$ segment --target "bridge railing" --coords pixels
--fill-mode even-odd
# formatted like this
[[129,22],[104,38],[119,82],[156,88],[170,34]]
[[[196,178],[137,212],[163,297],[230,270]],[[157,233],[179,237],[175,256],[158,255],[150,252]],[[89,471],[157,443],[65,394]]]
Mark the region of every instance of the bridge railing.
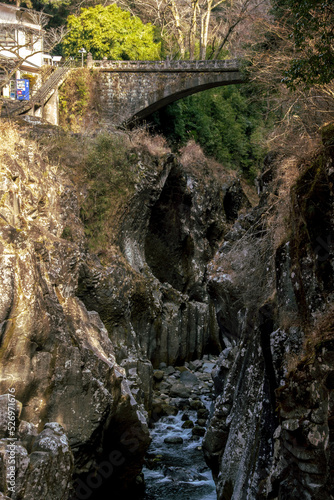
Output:
[[169,71],[195,71],[193,70],[202,71],[208,70],[225,71],[234,71],[239,69],[238,59],[222,60],[196,60],[192,61],[180,60],[172,61],[168,60],[160,61],[122,61],[124,60],[117,61],[104,59],[102,60],[94,60],[87,57],[87,67],[104,68],[113,70],[124,71]]

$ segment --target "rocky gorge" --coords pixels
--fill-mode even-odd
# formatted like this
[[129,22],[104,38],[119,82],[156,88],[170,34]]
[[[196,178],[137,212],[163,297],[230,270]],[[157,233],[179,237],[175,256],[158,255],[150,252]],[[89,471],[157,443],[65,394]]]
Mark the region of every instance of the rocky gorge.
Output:
[[[116,136],[119,142],[128,144],[128,189],[107,195],[118,202],[106,216],[107,238],[103,248],[91,249],[82,207],[89,194],[89,183],[74,166],[73,150],[64,163],[50,154],[50,144],[59,141],[59,132],[51,127],[3,122],[1,128],[0,242],[2,277],[0,285],[1,381],[0,498],[61,500],[104,497],[111,488],[116,498],[129,491],[137,499],[144,489],[141,471],[150,442],[150,425],[161,417],[177,414],[190,404],[198,411],[197,422],[187,419],[192,434],[204,435],[203,451],[216,483],[218,499],[313,499],[334,498],[333,469],[333,165],[334,147],[332,126],[323,129],[321,149],[305,163],[276,155],[268,155],[258,184],[260,199],[250,193],[242,180],[208,160],[191,144],[179,159],[164,147],[156,148],[142,137],[136,144],[125,134]],[[11,486],[9,445],[15,428],[16,475],[14,491]],[[199,399],[215,387],[215,406],[208,423],[208,414]],[[80,138],[72,138],[81,149]]]

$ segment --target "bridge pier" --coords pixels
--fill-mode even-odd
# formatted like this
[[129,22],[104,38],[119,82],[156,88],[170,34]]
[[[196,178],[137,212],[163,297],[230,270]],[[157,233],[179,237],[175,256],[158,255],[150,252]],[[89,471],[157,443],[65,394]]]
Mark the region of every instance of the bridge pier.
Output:
[[53,125],[59,125],[59,93],[57,88],[46,103],[38,107],[37,108],[34,104],[27,114],[33,116],[39,117],[44,119]]
[[59,124],[59,95],[58,88],[57,88],[52,95],[49,100],[45,103],[42,117],[52,124],[58,126]]

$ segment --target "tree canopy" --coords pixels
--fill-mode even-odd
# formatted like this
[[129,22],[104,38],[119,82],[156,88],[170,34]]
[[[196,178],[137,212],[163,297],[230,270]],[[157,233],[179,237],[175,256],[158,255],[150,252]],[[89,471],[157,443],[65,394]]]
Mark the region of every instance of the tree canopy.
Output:
[[263,136],[271,125],[272,118],[267,112],[265,99],[257,99],[257,88],[255,84],[240,87],[233,85],[213,89],[198,93],[169,105],[152,115],[152,124],[156,130],[166,136],[170,144],[179,148],[185,145],[190,138],[202,146],[204,153],[216,159],[226,167],[241,171],[252,180],[257,174],[265,153]]
[[129,60],[152,60],[160,58],[160,44],[155,40],[154,31],[154,27],[150,24],[143,24],[141,20],[113,4],[105,7],[101,5],[93,7],[81,9],[81,14],[77,16],[72,15],[68,17],[68,27],[70,31],[63,43],[64,53],[68,56],[77,56],[80,48],[84,47],[87,51],[92,53],[94,59],[101,59],[106,56],[109,60],[116,60],[120,59]]

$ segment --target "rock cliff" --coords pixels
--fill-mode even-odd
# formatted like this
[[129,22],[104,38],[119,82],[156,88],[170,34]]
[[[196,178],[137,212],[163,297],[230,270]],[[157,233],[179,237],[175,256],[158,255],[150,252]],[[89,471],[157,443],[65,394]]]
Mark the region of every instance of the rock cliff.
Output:
[[[41,147],[27,135],[40,138],[51,134],[51,142],[57,140],[57,130],[46,127],[17,127],[4,123],[1,127],[1,141],[6,145],[1,152],[0,250],[2,279],[0,296],[1,358],[1,459],[0,490],[10,498],[20,499],[39,498],[61,499],[100,498],[103,491],[131,489],[141,484],[140,473],[144,454],[150,441],[147,423],[151,409],[153,369],[162,362],[173,365],[199,358],[205,353],[220,353],[221,343],[214,305],[207,291],[207,266],[229,224],[248,202],[236,177],[227,173],[218,183],[205,162],[196,160],[186,168],[172,154],[154,155],[142,150],[133,155],[136,173],[135,187],[125,199],[113,222],[115,230],[109,236],[112,245],[103,261],[89,252],[80,213],[80,203],[87,195],[86,186],[72,180],[79,175],[64,166],[47,161]],[[14,492],[11,488],[9,454],[11,439],[8,416],[11,405],[16,408],[15,424],[18,473]]]
[[333,385],[333,230],[333,197],[334,153],[333,126],[323,128],[323,145],[314,157],[299,163],[284,158],[268,157],[260,183],[261,197],[259,205],[245,216],[240,217],[225,238],[211,265],[209,284],[211,295],[215,300],[217,313],[225,345],[213,374],[217,395],[214,414],[204,440],[204,452],[216,479],[218,500],[266,499],[273,498],[298,500],[333,498]]
[[[97,312],[88,310],[76,295],[79,273],[85,259],[83,226],[78,216],[79,209],[74,186],[58,167],[46,164],[33,142],[19,139],[18,132],[11,127],[1,126],[1,141],[8,146],[1,151],[1,291],[0,296],[1,354],[1,483],[0,488],[3,493],[18,499],[46,498],[55,499],[77,497],[81,491],[96,491],[102,476],[116,486],[120,484],[131,486],[141,469],[141,461],[150,440],[143,407],[137,404],[130,390],[125,370],[117,364],[112,342]],[[8,446],[10,442],[9,400],[13,395],[16,400],[17,413],[15,424],[18,439],[16,449],[18,472],[14,494],[9,479]],[[65,240],[64,227],[72,227],[73,241]],[[73,486],[73,477],[77,479]]]
[[[193,144],[180,159],[166,151],[149,151],[144,144],[133,146],[125,134],[118,134],[118,144],[127,142],[129,163],[114,168],[131,169],[131,189],[118,190],[120,199],[110,219],[104,247],[93,254],[89,247],[81,210],[91,187],[70,154],[67,165],[47,160],[42,140],[28,138],[29,133],[56,143],[59,132],[51,128],[23,127],[1,123],[0,246],[2,280],[0,284],[0,497],[16,499],[49,498],[53,500],[100,498],[112,488],[115,496],[142,488],[141,467],[150,439],[147,423],[150,417],[172,411],[156,391],[165,387],[172,397],[188,397],[190,389],[176,382],[172,367],[203,358],[204,354],[220,355],[213,377],[217,401],[203,444],[206,459],[213,472],[219,500],[333,498],[333,330],[333,127],[323,129],[323,147],[314,157],[303,163],[269,154],[259,181],[260,202],[252,208],[236,176],[207,161]],[[14,432],[17,471],[14,491],[11,459]],[[96,205],[118,194],[103,191],[103,199],[93,201]],[[203,390],[208,390],[207,372],[200,378]],[[82,146],[82,138],[62,138]],[[173,379],[161,381],[168,372]]]

